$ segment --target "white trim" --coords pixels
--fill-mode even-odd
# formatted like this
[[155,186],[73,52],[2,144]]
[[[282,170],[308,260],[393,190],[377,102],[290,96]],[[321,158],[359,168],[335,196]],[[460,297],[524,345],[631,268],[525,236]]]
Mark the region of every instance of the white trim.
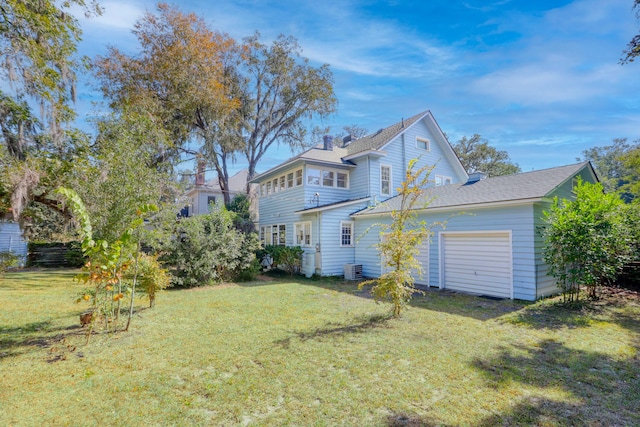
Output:
[[444,237],[448,235],[472,235],[495,234],[501,234],[508,235],[509,243],[509,288],[510,299],[514,299],[513,245],[513,237],[511,229],[496,229],[491,230],[480,230],[458,231],[442,231],[438,232],[438,240],[439,272],[438,270],[439,278],[439,289],[445,289],[444,264]]
[[336,208],[360,203],[371,200],[370,196],[358,199],[345,201],[340,203],[335,203],[327,205],[309,209],[304,209],[293,212],[299,214],[303,214],[319,212]]
[[365,156],[383,157],[387,157],[387,152],[382,150],[378,150],[370,149],[371,150],[367,150],[350,155],[343,157],[342,160],[346,161]]
[[[339,237],[340,241],[340,247],[353,247],[355,246],[354,237],[355,225],[355,221],[340,221]],[[350,227],[350,241],[351,243],[347,245],[342,243],[343,231],[343,226],[347,223]]]
[[[438,186],[449,185],[453,183],[453,178],[450,176],[443,175],[439,174],[436,174],[435,177],[435,185]],[[438,184],[438,179],[441,179],[442,183]],[[446,183],[447,180],[449,180],[449,183]]]
[[[540,198],[535,198],[498,202],[476,203],[460,205],[453,205],[441,207],[428,207],[417,210],[421,213],[427,213],[427,214],[446,211],[458,211],[466,209],[487,208],[510,206],[527,205],[538,202],[547,202],[553,200],[546,197],[538,197]],[[355,218],[362,217],[374,217],[379,216],[381,217],[391,215],[391,210],[386,212],[366,213],[355,213],[350,216]]]
[[[428,138],[423,137],[419,136],[416,136],[415,141],[415,148],[421,150],[429,152],[431,151],[431,140]],[[426,146],[426,148],[419,146],[419,143],[424,143]]]
[[[388,196],[392,196],[393,192],[393,183],[392,166],[388,164],[380,164],[380,195]],[[383,168],[388,168],[389,172],[389,184],[388,188],[389,192],[384,194],[383,190],[383,186],[382,173]]]
[[[312,221],[302,221],[294,223],[294,246],[307,247],[312,247],[313,243]],[[302,242],[298,242],[298,231],[302,226]],[[309,244],[305,243],[306,229],[307,225],[308,227]]]

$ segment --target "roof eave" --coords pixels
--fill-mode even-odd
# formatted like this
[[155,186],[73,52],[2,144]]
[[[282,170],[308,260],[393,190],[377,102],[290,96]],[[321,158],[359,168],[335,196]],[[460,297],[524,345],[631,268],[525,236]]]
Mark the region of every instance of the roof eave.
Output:
[[[446,211],[483,208],[487,208],[512,206],[532,204],[538,202],[547,202],[551,200],[546,197],[536,197],[534,198],[520,199],[504,201],[492,202],[476,203],[456,205],[451,205],[439,207],[427,207],[416,210],[419,211],[428,211],[429,213],[446,212]],[[383,212],[377,212],[371,213],[361,212],[350,215],[353,217],[362,217],[366,216],[368,217],[385,216],[389,215],[392,211],[387,211]]]

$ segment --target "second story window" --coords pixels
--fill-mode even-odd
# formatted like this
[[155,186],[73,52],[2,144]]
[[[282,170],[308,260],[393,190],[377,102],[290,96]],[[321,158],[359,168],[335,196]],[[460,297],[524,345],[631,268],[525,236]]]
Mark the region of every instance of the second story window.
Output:
[[301,186],[303,183],[303,173],[302,169],[300,169],[295,171],[295,185],[297,186]]
[[321,171],[316,169],[309,168],[307,171],[307,183],[308,185],[312,185],[319,186],[320,184]]
[[391,195],[391,166],[385,165],[381,165],[380,175],[381,177],[381,187],[380,189],[381,195]]
[[348,177],[348,172],[344,172],[330,169],[318,169],[311,167],[307,167],[307,184],[315,186],[332,187],[347,189],[349,184]]
[[287,188],[293,188],[294,184],[293,172],[287,174]]
[[435,178],[435,185],[437,186],[448,185],[452,183],[452,178],[447,176],[440,175],[436,175]]
[[416,138],[416,148],[428,151],[430,151],[430,140],[425,138],[417,137]]

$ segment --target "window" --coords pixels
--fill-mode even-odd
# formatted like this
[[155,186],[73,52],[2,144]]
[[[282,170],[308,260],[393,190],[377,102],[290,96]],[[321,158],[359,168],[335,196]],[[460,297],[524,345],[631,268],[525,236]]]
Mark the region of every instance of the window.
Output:
[[437,186],[448,185],[452,183],[452,178],[450,177],[440,175],[436,175],[435,178],[435,185]]
[[416,147],[423,150],[429,151],[430,149],[430,140],[425,138],[416,137]]
[[334,172],[330,171],[322,171],[323,181],[323,186],[332,187],[334,186]]
[[353,246],[353,229],[354,223],[351,221],[343,221],[340,223],[341,229],[340,233],[341,242],[341,246]]
[[284,246],[286,243],[286,225],[282,224],[280,225],[272,225],[264,226],[260,227],[260,242],[263,246],[268,245],[279,245]]
[[385,165],[381,165],[380,173],[381,179],[381,186],[380,191],[382,195],[391,195],[391,166]]
[[273,193],[277,192],[278,190],[278,180],[277,178],[273,180]]
[[281,191],[285,190],[286,186],[285,185],[285,177],[284,175],[279,178],[279,185],[280,191]]
[[293,172],[287,175],[287,188],[292,188],[294,185]]
[[310,185],[320,186],[320,181],[321,171],[316,169],[308,168],[307,173],[307,184]]
[[301,246],[311,246],[311,221],[306,221],[308,222],[303,222],[295,223],[294,227],[295,237],[295,244]]
[[347,173],[337,172],[337,185],[335,185],[339,188],[348,188],[348,175]]
[[207,206],[209,206],[216,203],[216,197],[214,196],[208,196],[207,199]]
[[296,179],[295,184],[297,186],[301,186],[303,183],[303,174],[302,169],[300,169],[295,171],[295,175]]
[[342,188],[347,189],[348,187],[348,172],[340,172],[335,170],[325,169],[317,169],[310,166],[307,170],[307,184],[317,186]]
[[266,186],[263,182],[263,184],[261,184],[261,194],[262,196],[266,196],[267,194],[266,190]]
[[268,196],[271,192],[271,183],[270,181],[266,183],[266,193]]

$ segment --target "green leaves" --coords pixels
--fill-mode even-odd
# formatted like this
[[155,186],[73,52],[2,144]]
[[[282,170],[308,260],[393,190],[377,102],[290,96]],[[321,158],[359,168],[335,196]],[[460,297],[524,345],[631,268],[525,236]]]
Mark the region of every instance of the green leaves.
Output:
[[597,287],[608,283],[614,280],[624,264],[629,261],[633,247],[632,233],[627,228],[625,204],[614,194],[604,194],[602,185],[583,182],[579,179],[574,189],[576,200],[572,201],[555,199],[550,209],[543,214],[547,225],[543,232],[546,244],[543,256],[545,261],[549,266],[549,274],[557,279],[565,294],[565,298],[571,301],[579,300],[580,286],[586,286],[590,297],[596,297]]

